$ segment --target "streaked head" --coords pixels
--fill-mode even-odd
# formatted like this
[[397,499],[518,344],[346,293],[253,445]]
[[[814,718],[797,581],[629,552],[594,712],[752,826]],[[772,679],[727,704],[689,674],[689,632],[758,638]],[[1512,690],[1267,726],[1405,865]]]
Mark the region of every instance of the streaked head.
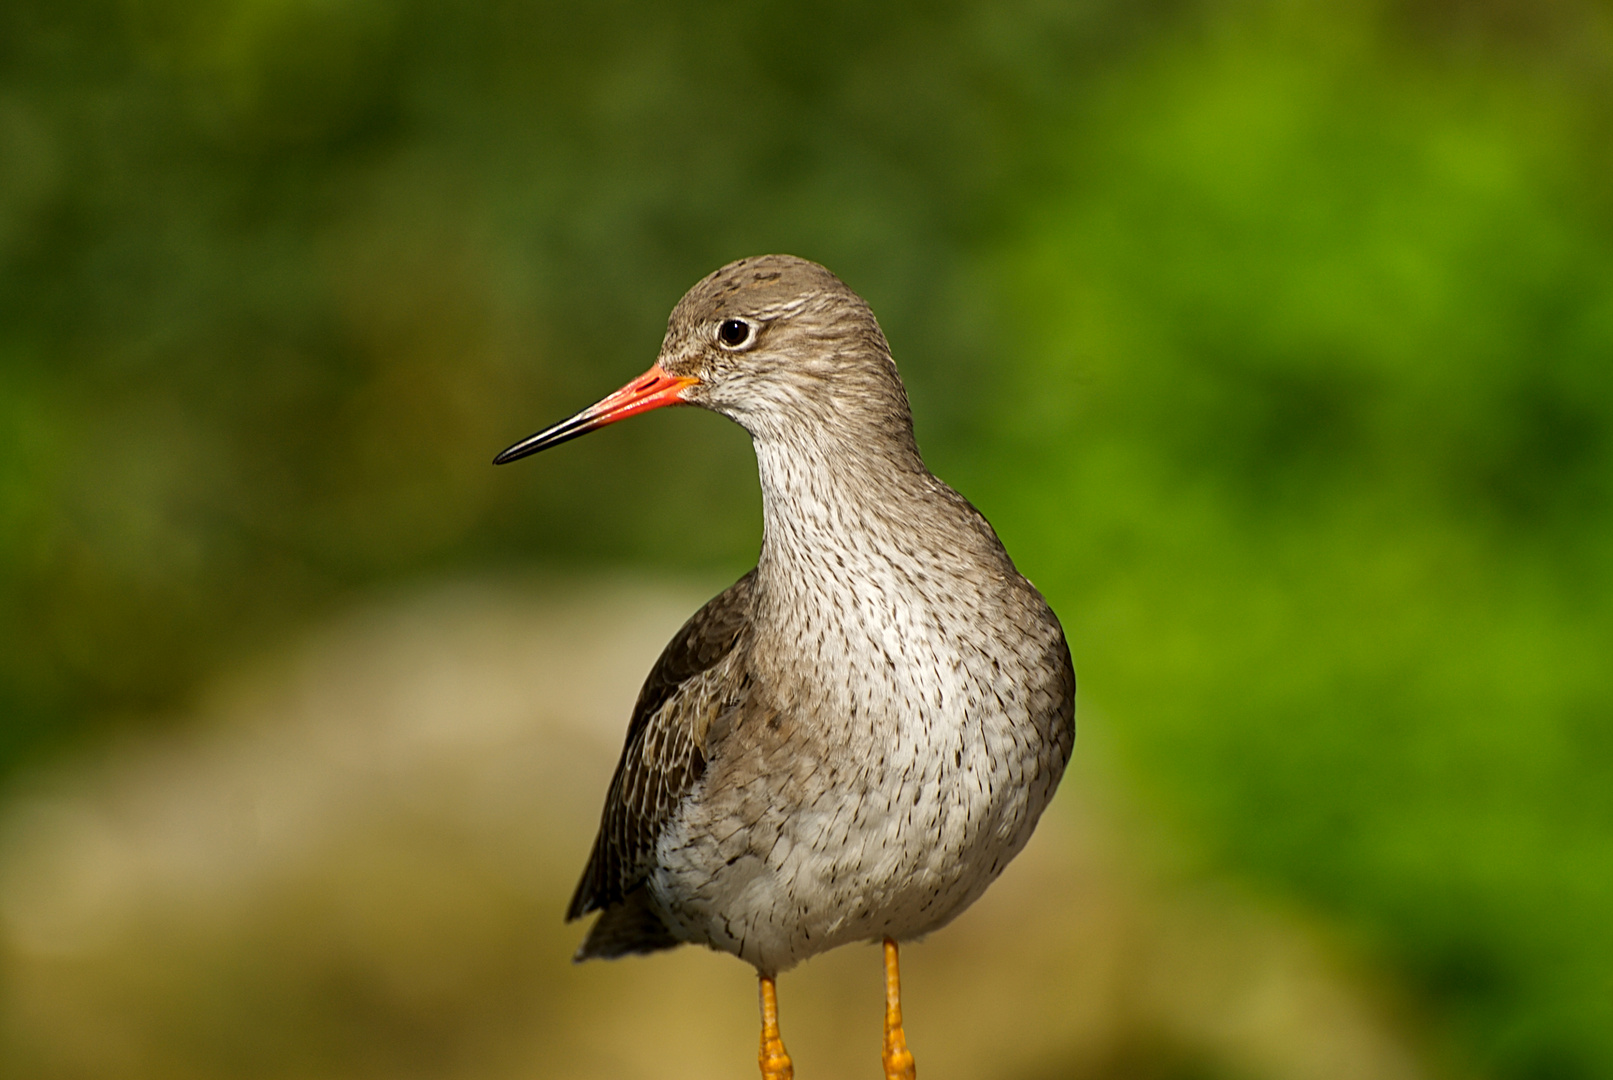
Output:
[[721,413],[741,424],[757,439],[787,439],[807,424],[818,430],[872,428],[912,439],[907,399],[881,330],[866,303],[823,266],[789,255],[766,255],[732,262],[697,283],[673,309],[657,363],[648,372],[594,405],[506,449],[494,461],[500,464],[546,449],[616,421],[666,405],[693,404]]

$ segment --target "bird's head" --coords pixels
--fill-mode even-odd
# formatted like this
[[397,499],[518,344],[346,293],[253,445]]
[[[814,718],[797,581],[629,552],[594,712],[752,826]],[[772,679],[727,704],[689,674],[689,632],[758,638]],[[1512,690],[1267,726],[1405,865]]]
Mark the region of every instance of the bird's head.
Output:
[[911,421],[906,396],[882,333],[867,304],[823,266],[794,256],[770,255],[733,261],[696,284],[674,308],[657,362],[649,371],[590,407],[509,447],[494,459],[499,465],[541,451],[622,419],[666,405],[693,404],[727,415],[760,439],[787,439],[805,432],[823,433],[872,427],[911,441]]

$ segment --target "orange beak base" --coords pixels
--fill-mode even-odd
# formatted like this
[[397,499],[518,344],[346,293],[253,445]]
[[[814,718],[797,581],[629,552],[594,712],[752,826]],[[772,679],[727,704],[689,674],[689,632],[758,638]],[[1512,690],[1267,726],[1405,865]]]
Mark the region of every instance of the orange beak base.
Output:
[[699,382],[698,378],[671,375],[657,364],[643,375],[591,406],[507,448],[493,459],[495,465],[508,463],[563,443],[615,422],[664,406],[681,404],[683,389]]

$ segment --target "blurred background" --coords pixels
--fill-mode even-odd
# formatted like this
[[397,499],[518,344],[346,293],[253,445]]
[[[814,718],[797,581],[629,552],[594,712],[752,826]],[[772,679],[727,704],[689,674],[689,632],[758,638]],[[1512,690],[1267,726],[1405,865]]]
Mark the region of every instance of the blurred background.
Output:
[[[672,305],[699,276],[738,256],[781,250],[823,261],[871,302],[902,365],[929,465],[982,508],[1065,622],[1082,684],[1077,765],[1032,847],[974,912],[907,954],[909,1032],[927,1078],[1458,1077],[1569,1080],[1613,1075],[1613,92],[1613,9],[1599,0],[1122,0],[783,4],[398,0],[8,0],[0,9],[0,1074],[42,1078],[753,1076],[751,974],[730,959],[692,952],[574,969],[560,911],[584,857],[637,682],[682,617],[753,563],[761,525],[754,462],[744,433],[711,414],[669,410],[504,470],[491,454],[647,368]],[[816,960],[781,983],[786,1036],[803,1076],[878,1075],[878,957],[855,948]]]

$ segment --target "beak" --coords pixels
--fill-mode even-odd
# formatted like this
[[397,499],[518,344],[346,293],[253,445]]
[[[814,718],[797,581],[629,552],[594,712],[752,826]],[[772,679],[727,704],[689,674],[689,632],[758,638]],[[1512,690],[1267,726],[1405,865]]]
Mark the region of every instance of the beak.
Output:
[[682,390],[701,381],[694,377],[670,375],[658,363],[643,375],[591,406],[507,448],[494,458],[494,465],[505,464],[563,443],[620,420],[664,406],[683,403]]

